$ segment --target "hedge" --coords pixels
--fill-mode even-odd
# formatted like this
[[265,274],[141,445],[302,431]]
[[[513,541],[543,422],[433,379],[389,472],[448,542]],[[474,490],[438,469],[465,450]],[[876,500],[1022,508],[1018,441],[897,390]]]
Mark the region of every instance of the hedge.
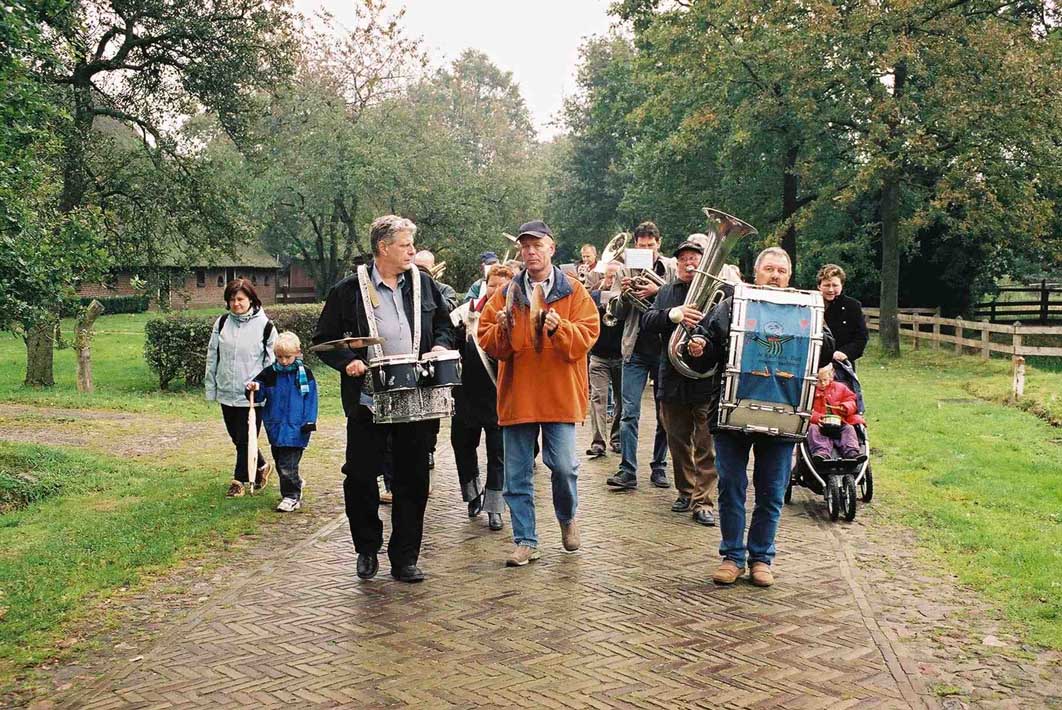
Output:
[[125,295],[94,298],[90,297],[82,297],[78,299],[81,306],[86,307],[94,300],[98,300],[104,307],[104,313],[110,315],[132,313],[142,313],[148,311],[150,298],[146,295]]
[[[144,328],[146,336],[144,354],[147,364],[158,376],[161,389],[166,390],[174,380],[183,379],[188,386],[201,386],[205,369],[205,357],[212,328],[218,316],[198,316],[172,315],[149,321]],[[307,350],[315,331],[322,308],[321,304],[269,306],[265,310],[278,332],[290,330],[296,333],[303,344],[304,358],[309,364],[318,362],[316,356]]]

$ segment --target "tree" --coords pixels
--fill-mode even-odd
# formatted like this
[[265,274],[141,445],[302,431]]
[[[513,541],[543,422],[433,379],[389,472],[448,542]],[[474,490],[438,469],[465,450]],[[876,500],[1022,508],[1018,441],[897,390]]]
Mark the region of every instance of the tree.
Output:
[[[52,51],[31,53],[23,63],[38,88],[57,109],[55,162],[51,167],[60,177],[54,207],[60,223],[52,226],[53,240],[62,244],[71,224],[86,224],[80,216],[95,213],[104,219],[116,201],[128,200],[136,213],[136,198],[114,181],[105,154],[115,143],[96,128],[106,119],[138,137],[143,152],[157,169],[174,176],[186,189],[191,211],[209,202],[195,198],[202,194],[195,171],[189,168],[201,146],[180,144],[175,130],[187,117],[209,110],[228,135],[239,144],[259,91],[286,75],[292,48],[290,30],[291,16],[284,5],[265,0],[137,0],[115,4],[106,0],[73,0],[54,6],[43,7],[38,22],[42,43]],[[53,308],[37,308],[23,325],[31,335],[28,343],[27,384],[51,385],[50,345],[43,347],[39,338],[56,312]],[[70,260],[86,259],[106,235],[71,245]]]
[[379,171],[376,126],[363,127],[366,112],[400,94],[418,76],[426,61],[418,43],[406,36],[400,22],[404,11],[389,16],[383,3],[372,0],[362,0],[357,26],[336,39],[336,28],[330,17],[324,15],[320,29],[306,33],[301,42],[303,49],[293,81],[274,96],[267,112],[254,128],[259,149],[253,154],[252,169],[256,175],[257,202],[266,214],[265,242],[280,253],[300,260],[314,278],[320,297],[349,269],[355,257],[368,252],[367,233],[359,229],[365,222],[370,184]]

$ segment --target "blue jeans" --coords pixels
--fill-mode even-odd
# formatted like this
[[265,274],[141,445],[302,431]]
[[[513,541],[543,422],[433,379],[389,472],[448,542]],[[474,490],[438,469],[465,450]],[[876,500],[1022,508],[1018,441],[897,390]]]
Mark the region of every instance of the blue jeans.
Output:
[[[719,552],[722,557],[734,561],[741,569],[747,563],[760,562],[771,563],[775,555],[775,539],[789,475],[794,442],[760,436],[752,436],[737,432],[718,431],[714,436],[718,477],[718,509],[721,538]],[[750,449],[754,452],[754,467],[753,482],[755,494],[755,504],[746,545],[745,540],[746,497],[748,481],[747,468]]]
[[514,543],[537,548],[533,476],[534,448],[540,428],[542,432],[543,462],[551,471],[552,494],[556,518],[564,524],[575,518],[578,502],[577,486],[578,462],[575,453],[575,425],[570,423],[531,423],[502,427],[504,451],[504,482],[503,495],[510,512]]
[[[622,406],[621,423],[619,435],[621,443],[622,456],[619,471],[637,475],[637,457],[638,437],[642,398],[650,372],[656,369],[657,363],[634,353],[623,364],[621,388]],[[666,436],[658,413],[651,465],[652,472],[664,472],[666,468],[666,459],[668,447]],[[655,403],[657,385],[654,379],[653,387]]]

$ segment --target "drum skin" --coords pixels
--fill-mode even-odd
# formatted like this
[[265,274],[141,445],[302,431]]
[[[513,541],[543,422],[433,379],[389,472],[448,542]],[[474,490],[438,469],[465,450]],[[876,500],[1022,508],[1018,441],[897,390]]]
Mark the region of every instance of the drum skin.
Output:
[[729,357],[722,379],[718,428],[796,440],[805,437],[809,425],[824,323],[824,307],[821,295],[817,292],[737,284],[733,297]]

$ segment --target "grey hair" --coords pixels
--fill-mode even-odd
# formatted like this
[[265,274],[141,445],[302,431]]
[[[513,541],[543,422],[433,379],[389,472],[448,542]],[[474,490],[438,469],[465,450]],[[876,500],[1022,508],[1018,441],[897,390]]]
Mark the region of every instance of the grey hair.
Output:
[[411,220],[395,215],[385,215],[374,220],[370,228],[370,246],[374,254],[379,254],[381,244],[391,244],[399,233],[408,231],[414,237],[417,227]]
[[792,263],[788,253],[783,248],[776,246],[772,246],[761,251],[756,258],[754,265],[754,271],[758,271],[764,258],[771,256],[783,257],[789,266],[790,270],[792,269]]

